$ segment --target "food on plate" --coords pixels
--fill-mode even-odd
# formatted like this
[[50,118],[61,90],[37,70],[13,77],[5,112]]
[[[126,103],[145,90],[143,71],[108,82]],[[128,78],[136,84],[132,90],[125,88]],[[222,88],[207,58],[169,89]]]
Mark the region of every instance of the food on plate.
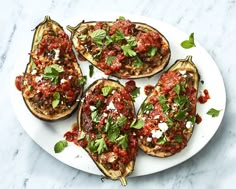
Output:
[[71,32],[71,39],[75,48],[81,55],[106,74],[115,76],[119,78],[136,78],[149,77],[163,70],[168,63],[171,55],[169,44],[166,38],[156,29],[144,23],[134,22],[127,20],[123,17],[119,17],[115,22],[80,22],[76,27],[67,26],[68,30]]
[[142,122],[142,127],[137,132],[139,147],[146,153],[153,156],[162,157],[170,156],[180,151],[185,148],[192,134],[194,125],[196,121],[196,111],[197,95],[199,80],[198,70],[192,61],[192,56],[187,56],[186,59],[178,60],[164,73],[163,73],[154,89],[142,104],[140,109],[139,109],[137,118],[139,122]]
[[101,79],[96,81],[87,89],[81,102],[78,112],[78,135],[79,145],[85,149],[105,176],[114,180],[119,179],[123,185],[126,185],[126,181],[125,177],[133,171],[138,148],[138,144],[134,130],[131,125],[135,117],[134,105],[131,97],[128,91],[120,84],[117,81]]
[[[44,120],[52,121],[67,117],[77,108],[78,102],[82,94],[83,86],[78,83],[83,78],[82,73],[72,49],[72,45],[67,35],[63,30],[63,28],[56,22],[50,19],[50,17],[46,16],[44,21],[37,26],[34,35],[30,55],[30,59],[25,71],[20,88],[21,89],[23,98],[30,111],[37,117]],[[20,81],[18,77],[16,81]]]

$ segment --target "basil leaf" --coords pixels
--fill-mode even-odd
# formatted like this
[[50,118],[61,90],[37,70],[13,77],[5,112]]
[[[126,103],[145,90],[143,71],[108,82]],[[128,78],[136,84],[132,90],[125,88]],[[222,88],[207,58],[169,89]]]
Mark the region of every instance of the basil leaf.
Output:
[[116,60],[116,56],[108,56],[108,58],[107,56],[105,60],[108,65],[110,65]]
[[215,117],[219,116],[219,114],[221,110],[216,110],[218,109],[210,108],[212,109],[208,110],[207,114],[213,117]]
[[186,49],[193,48],[191,47],[196,47],[195,43],[194,42],[194,33],[191,33],[188,40],[183,41],[181,44],[182,47]]
[[57,142],[54,146],[54,151],[55,153],[59,153],[63,151],[66,146],[67,148],[68,144],[66,140],[64,140]]
[[147,52],[147,55],[151,57],[156,55],[157,51],[157,47],[155,46],[151,47]]
[[81,85],[85,85],[87,81],[87,76],[83,76],[82,78],[78,80],[80,86]]
[[106,86],[101,89],[103,96],[108,96],[113,89],[113,86]]
[[106,35],[106,31],[102,29],[97,29],[99,30],[96,30],[90,34],[91,38],[96,42],[96,41],[100,41],[104,39],[105,39]]
[[53,97],[52,106],[53,108],[57,107],[60,101],[60,93],[58,92],[54,92]]
[[133,57],[136,56],[136,52],[132,50],[130,45],[128,44],[121,46],[122,49],[125,56],[129,57]]
[[128,145],[128,137],[126,133],[125,135],[123,135],[119,136],[116,140],[116,143],[117,141],[120,146],[121,144],[122,149],[125,150],[127,149]]
[[93,65],[89,65],[89,73],[90,79],[93,75],[94,71],[94,66]]
[[138,56],[135,56],[134,59],[135,60],[131,63],[135,66],[134,67],[138,68],[142,66],[143,66],[143,62],[141,60]]
[[140,94],[140,87],[136,87],[134,91],[131,92],[131,97],[134,102],[136,97],[137,98]]
[[144,120],[139,120],[138,123],[135,119],[131,124],[130,128],[131,126],[131,128],[140,129],[144,126]]

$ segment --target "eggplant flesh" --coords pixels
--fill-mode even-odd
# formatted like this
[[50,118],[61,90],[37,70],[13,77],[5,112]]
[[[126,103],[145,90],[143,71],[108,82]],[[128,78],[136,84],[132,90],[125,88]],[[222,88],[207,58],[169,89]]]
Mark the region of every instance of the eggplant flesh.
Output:
[[[90,149],[89,144],[87,146],[83,146],[83,147],[90,156],[97,166],[106,177],[111,179],[113,180],[117,180],[119,179],[122,185],[126,185],[127,184],[126,177],[130,174],[131,174],[134,168],[135,160],[135,159],[130,161],[126,164],[122,164],[119,159],[120,155],[114,153],[114,152],[108,150],[112,150],[113,149],[106,150],[100,154],[98,152],[94,152]],[[107,86],[115,88],[119,90],[125,88],[117,81],[116,81],[109,79],[101,79],[96,81],[88,87],[88,88],[84,93],[81,103],[78,110],[78,116],[77,120],[79,133],[85,133],[87,137],[88,136],[90,136],[96,129],[96,135],[100,135],[104,138],[110,138],[106,136],[109,135],[103,131],[98,129],[99,127],[99,123],[93,123],[92,127],[85,127],[84,121],[82,120],[87,119],[89,119],[84,117],[85,116],[83,108],[84,107],[86,103],[86,99],[91,100],[92,98],[88,95],[96,93],[94,92],[99,90],[98,89],[98,85],[101,89],[101,87],[105,87]],[[115,170],[103,163],[106,158],[108,162],[112,162],[118,159],[118,161],[116,162],[119,166],[119,168]],[[130,114],[132,114],[132,120],[134,119],[135,115],[135,111],[133,103],[131,99],[126,106],[130,110]],[[103,107],[102,111],[111,105],[109,105],[104,107],[104,103],[103,105],[99,105]],[[126,133],[123,130],[123,135],[126,134],[130,133],[131,135],[131,130]],[[92,139],[85,139],[83,138],[82,140],[90,141]],[[116,145],[118,144],[114,142],[114,140],[112,145]],[[115,115],[110,112],[108,115]],[[101,120],[105,117],[100,117],[100,121]],[[138,146],[137,145],[136,150],[137,151],[138,150]],[[108,122],[106,119],[105,124]],[[132,131],[132,136],[133,134],[133,129]],[[117,118],[112,117],[115,119]],[[129,117],[126,118],[129,119]],[[105,101],[107,100],[106,98]]]
[[[144,33],[153,32],[159,35],[161,42],[161,46],[157,51],[153,53],[156,55],[148,56],[146,52],[140,54],[138,51],[136,56],[132,57],[127,57],[130,55],[125,55],[125,60],[119,60],[118,56],[125,52],[122,52],[121,47],[116,47],[118,43],[114,42],[114,48],[112,47],[113,43],[106,45],[103,44],[103,47],[101,48],[99,46],[93,43],[91,45],[91,39],[89,35],[88,27],[94,27],[98,22],[83,22],[74,27],[68,25],[67,28],[71,33],[71,39],[75,48],[79,54],[81,54],[84,58],[90,62],[95,66],[106,74],[114,76],[118,78],[123,78],[130,79],[150,77],[162,71],[166,67],[169,62],[171,54],[169,43],[165,36],[156,29],[144,23],[136,22],[131,23],[136,26],[134,29],[136,34],[139,33]],[[109,63],[110,67],[104,68],[100,63],[106,61],[110,55],[104,55],[106,58],[103,60],[98,60],[94,55],[96,51],[97,54],[101,53],[101,49],[103,52],[104,47],[106,49],[112,49],[112,51],[116,50],[118,51],[116,55],[111,55],[112,57],[117,56],[117,58],[115,61]],[[106,73],[106,69],[110,69],[114,65],[115,67],[118,61],[121,65],[120,69],[110,72]],[[108,28],[113,26],[115,22],[100,22],[107,24]],[[80,39],[86,35],[88,35],[89,40],[81,41]],[[136,46],[132,48],[135,52],[135,48],[139,45],[141,40],[138,40]],[[143,57],[142,65],[135,65],[138,61],[138,64]],[[109,32],[107,30],[107,35],[110,40]],[[155,64],[151,64],[146,60],[151,61]],[[148,42],[145,41],[143,45],[145,46]],[[129,35],[124,37],[130,37]],[[136,37],[137,36],[131,36]],[[142,56],[142,58],[139,57]]]
[[[162,132],[162,136],[156,137],[154,133],[158,130],[156,130],[148,137],[138,136],[138,142],[139,146],[146,154],[157,157],[167,157],[175,154],[180,151],[187,146],[187,143],[190,139],[194,128],[195,120],[190,122],[188,121],[193,119],[192,118],[196,119],[196,113],[197,93],[199,85],[199,81],[200,77],[196,66],[192,61],[192,56],[187,56],[186,59],[181,59],[176,61],[163,75],[168,72],[179,72],[186,75],[189,75],[191,79],[191,85],[194,89],[191,103],[195,104],[191,108],[184,112],[186,116],[184,119],[179,117],[177,120],[177,116],[180,111],[180,107],[176,107],[175,101],[170,102],[175,106],[171,106],[161,105],[163,107],[169,108],[168,113],[166,114],[155,115],[154,118],[149,118],[154,120],[154,129],[159,129],[158,132]],[[141,107],[146,104],[150,102],[150,99],[157,98],[159,102],[157,103],[161,104],[161,103],[158,97],[164,97],[161,89],[163,87],[161,81],[161,77],[154,89],[152,93],[145,99]],[[169,120],[166,121],[166,131],[161,130],[159,126],[160,122],[164,122],[161,117],[168,117]],[[140,108],[137,116],[139,121],[140,120],[144,119],[144,114],[142,108]],[[150,140],[154,140],[152,139],[157,138],[159,139],[151,144],[150,145]],[[178,86],[180,86],[180,91],[183,90],[181,85],[179,82]],[[187,98],[179,95],[180,96],[175,98],[177,99],[181,96],[183,100]],[[178,113],[171,114],[171,111],[177,111]],[[168,104],[168,102],[164,101],[164,104]],[[171,120],[172,124],[167,121]],[[157,123],[154,119],[158,119]],[[181,123],[183,126],[180,127]],[[181,76],[185,77],[184,75]]]
[[[26,67],[22,82],[22,95],[26,105],[32,114],[38,118],[47,121],[53,121],[66,118],[70,116],[76,109],[78,105],[78,101],[82,95],[83,87],[84,86],[75,84],[74,88],[75,92],[72,100],[68,101],[66,100],[64,101],[65,92],[71,90],[72,84],[66,87],[66,90],[61,92],[57,90],[58,88],[62,89],[62,85],[71,82],[75,82],[76,79],[82,79],[82,72],[76,60],[76,58],[71,48],[69,48],[72,45],[68,37],[64,32],[63,28],[59,24],[53,20],[48,16],[46,16],[44,21],[36,26],[32,44],[29,62]],[[57,39],[58,36],[64,36],[66,41],[68,45],[68,49],[64,49],[60,46],[56,47],[50,51],[49,50],[51,43],[47,39],[44,43],[44,47],[42,47],[41,40],[45,40],[44,37],[51,36],[60,43],[60,39]],[[47,78],[45,69],[51,66],[55,68],[51,71],[49,71]],[[74,71],[69,73],[68,70],[68,61],[70,66]],[[47,49],[47,52],[40,52],[40,48]],[[59,103],[53,105],[54,101],[58,99]],[[62,50],[66,50],[65,51],[62,56],[61,52]],[[53,92],[49,91],[52,90]]]

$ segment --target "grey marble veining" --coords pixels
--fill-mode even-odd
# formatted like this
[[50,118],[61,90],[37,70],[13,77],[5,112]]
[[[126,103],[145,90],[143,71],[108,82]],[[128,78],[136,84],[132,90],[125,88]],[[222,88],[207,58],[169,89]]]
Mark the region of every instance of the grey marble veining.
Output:
[[43,188],[52,189],[97,188],[121,188],[120,183],[109,180],[74,169],[58,161],[43,150],[27,135],[16,118],[10,103],[9,88],[8,82],[11,71],[17,62],[17,57],[14,56],[20,47],[24,45],[30,47],[32,36],[24,36],[25,27],[33,29],[42,19],[45,15],[49,15],[58,20],[76,15],[81,16],[85,14],[92,14],[95,12],[117,12],[141,15],[163,21],[172,25],[187,33],[194,32],[196,38],[210,54],[219,68],[224,79],[227,95],[227,101],[225,115],[221,125],[217,132],[208,144],[196,155],[182,164],[161,172],[141,177],[129,178],[127,188],[166,188],[170,189],[199,188],[212,188],[216,189],[227,188],[233,188],[236,175],[236,129],[235,125],[236,119],[236,97],[235,80],[236,66],[235,62],[236,42],[236,26],[235,22],[236,14],[236,0],[171,0],[164,1],[158,0],[116,0],[112,1],[102,0],[73,0],[69,1],[63,0],[53,0],[49,1],[43,0],[38,1],[22,0],[3,1],[0,10],[0,28],[1,32],[0,41],[0,84],[1,88],[0,97],[0,118],[1,122],[0,127],[0,175],[1,179],[0,186],[1,189],[39,189]]

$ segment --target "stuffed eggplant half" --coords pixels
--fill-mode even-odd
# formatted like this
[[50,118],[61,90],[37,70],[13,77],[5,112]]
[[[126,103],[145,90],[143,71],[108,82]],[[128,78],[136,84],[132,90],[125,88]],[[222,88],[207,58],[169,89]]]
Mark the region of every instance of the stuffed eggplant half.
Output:
[[138,121],[143,120],[143,127],[137,131],[139,147],[146,153],[153,156],[162,157],[170,156],[182,150],[187,144],[192,134],[196,118],[196,108],[199,77],[198,71],[195,65],[193,64],[191,56],[187,56],[187,58],[183,60],[177,60],[170,69],[163,74],[152,92],[142,104],[138,114]]
[[133,130],[130,126],[135,117],[135,111],[131,96],[123,86],[117,82],[112,80],[97,80],[88,88],[80,105],[78,113],[78,144],[86,150],[101,171],[109,178],[114,180],[119,179],[123,185],[126,185],[126,181],[125,177],[133,171],[138,148],[138,144]]
[[46,16],[44,21],[37,26],[34,35],[29,63],[28,62],[22,81],[22,85],[21,89],[24,101],[31,112],[37,117],[44,120],[51,121],[67,117],[76,109],[78,102],[82,94],[83,86],[79,84],[79,81],[82,77],[82,73],[72,49],[72,45],[66,33],[65,33],[60,25]]
[[121,17],[114,22],[82,22],[75,27],[68,26],[67,28],[71,33],[71,39],[76,50],[86,59],[106,74],[115,76],[119,78],[139,78],[151,76],[163,70],[169,61],[171,53],[167,39],[156,29],[144,23],[132,22]]

